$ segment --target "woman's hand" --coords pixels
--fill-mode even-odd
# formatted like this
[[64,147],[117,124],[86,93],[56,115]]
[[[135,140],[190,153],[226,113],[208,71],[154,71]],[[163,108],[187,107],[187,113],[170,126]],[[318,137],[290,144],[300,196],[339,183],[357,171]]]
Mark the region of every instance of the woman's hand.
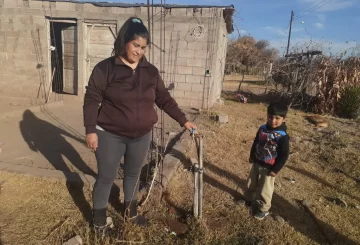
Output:
[[186,129],[193,133],[196,131],[197,127],[195,124],[189,121],[185,123],[184,126]]
[[91,133],[86,135],[86,143],[89,148],[95,151],[96,151],[96,150],[98,146],[98,137],[96,133]]

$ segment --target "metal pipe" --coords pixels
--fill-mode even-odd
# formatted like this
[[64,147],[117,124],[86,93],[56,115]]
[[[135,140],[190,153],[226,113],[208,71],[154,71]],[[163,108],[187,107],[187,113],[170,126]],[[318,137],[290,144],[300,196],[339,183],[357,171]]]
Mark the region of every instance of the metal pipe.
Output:
[[199,212],[199,174],[197,170],[199,168],[199,164],[195,163],[197,164],[194,164],[195,171],[194,172],[194,205],[193,210],[195,219],[196,218],[198,218]]
[[198,207],[199,213],[199,218],[202,218],[203,200],[203,138],[201,135],[199,138],[199,197],[198,195],[199,201]]

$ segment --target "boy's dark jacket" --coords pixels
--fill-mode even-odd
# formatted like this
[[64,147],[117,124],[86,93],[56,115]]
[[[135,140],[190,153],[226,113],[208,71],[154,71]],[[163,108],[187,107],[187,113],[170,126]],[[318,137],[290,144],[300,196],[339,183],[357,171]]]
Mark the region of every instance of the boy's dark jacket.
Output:
[[276,128],[272,128],[267,124],[260,127],[257,133],[250,152],[250,158],[255,162],[266,168],[270,169],[273,173],[278,173],[287,161],[289,154],[289,137],[286,131],[287,128],[284,122],[282,125]]

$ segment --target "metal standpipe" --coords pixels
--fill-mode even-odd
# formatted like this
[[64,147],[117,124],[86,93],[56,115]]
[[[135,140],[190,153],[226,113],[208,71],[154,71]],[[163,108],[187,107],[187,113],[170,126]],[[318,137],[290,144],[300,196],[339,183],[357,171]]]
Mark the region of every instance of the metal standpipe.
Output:
[[199,214],[199,174],[197,170],[198,168],[199,170],[199,164],[195,163],[197,164],[194,164],[194,197],[194,217],[197,218],[198,218]]
[[202,217],[203,203],[203,137],[201,136],[196,136],[195,138],[199,140],[199,144],[197,144],[197,148],[198,158],[196,159],[192,158],[191,160],[192,164],[192,172],[194,172],[194,192],[193,209],[194,217],[197,218],[201,219]]
[[199,137],[199,177],[198,175],[199,181],[199,202],[198,206],[199,210],[199,218],[202,218],[203,202],[203,137]]

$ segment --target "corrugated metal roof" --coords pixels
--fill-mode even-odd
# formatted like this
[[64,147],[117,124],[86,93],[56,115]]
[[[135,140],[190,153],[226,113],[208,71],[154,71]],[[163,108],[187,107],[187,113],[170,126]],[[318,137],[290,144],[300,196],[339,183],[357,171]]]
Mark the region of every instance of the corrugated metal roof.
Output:
[[[48,2],[62,2],[83,3],[87,3],[92,4],[96,6],[103,7],[121,7],[125,8],[134,7],[145,7],[148,5],[144,3],[132,3],[134,4],[128,3],[122,3],[104,2],[86,1],[66,0],[47,0]],[[234,8],[234,5],[225,6],[209,5],[188,5],[168,4],[163,5],[157,4],[152,5],[155,7],[165,6],[163,7],[168,8]],[[42,0],[42,1],[46,1],[46,0]]]
[[[217,8],[224,9],[224,18],[226,25],[227,31],[230,35],[234,30],[233,25],[233,15],[235,10],[234,5],[223,6],[219,5],[189,5],[167,4],[163,5],[159,4],[155,4],[152,6],[157,7],[159,7],[164,6],[164,7],[169,9],[174,8]],[[82,4],[88,3],[89,4],[93,4],[94,6],[103,7],[119,7],[123,8],[140,7],[147,7],[147,4],[143,3],[126,3],[104,2],[86,1],[70,0],[38,0],[36,1],[51,2],[68,2]]]

